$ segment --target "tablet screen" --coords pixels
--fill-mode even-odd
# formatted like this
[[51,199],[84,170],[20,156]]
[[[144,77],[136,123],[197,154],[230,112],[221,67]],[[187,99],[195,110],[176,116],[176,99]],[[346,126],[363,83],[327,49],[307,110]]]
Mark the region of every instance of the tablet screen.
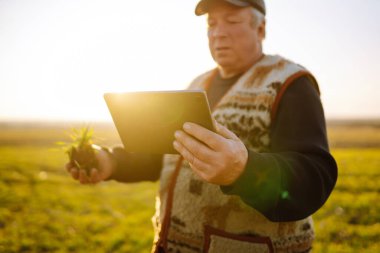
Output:
[[214,131],[213,123],[207,98],[205,91],[197,90],[185,90],[183,91],[158,91],[138,92],[116,93],[106,93],[104,97],[113,120],[125,149],[128,152],[162,154],[177,154],[177,151],[173,148],[174,134],[176,130],[180,130],[185,122],[192,122],[200,125],[210,130]]

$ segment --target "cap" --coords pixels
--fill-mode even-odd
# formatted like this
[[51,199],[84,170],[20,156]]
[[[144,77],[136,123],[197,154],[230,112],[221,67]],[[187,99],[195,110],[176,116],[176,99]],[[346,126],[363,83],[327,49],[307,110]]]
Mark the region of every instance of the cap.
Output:
[[224,1],[239,7],[246,7],[251,6],[253,7],[265,15],[266,14],[266,10],[264,0],[201,0],[197,5],[195,10],[195,14],[198,16],[202,15],[207,13],[209,8],[210,3],[215,2]]

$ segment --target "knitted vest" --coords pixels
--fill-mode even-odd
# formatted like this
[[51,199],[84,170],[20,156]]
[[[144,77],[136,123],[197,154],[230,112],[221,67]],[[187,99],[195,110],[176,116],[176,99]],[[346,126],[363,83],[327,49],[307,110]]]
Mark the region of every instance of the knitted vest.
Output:
[[[177,155],[166,155],[164,160],[159,193],[156,204],[156,214],[153,218],[155,229],[155,245],[152,251],[161,252],[162,247],[167,252],[193,253],[198,252],[220,253],[225,252],[303,252],[311,247],[314,236],[313,223],[311,217],[293,222],[271,222],[260,213],[246,204],[237,196],[224,195],[219,186],[205,182],[193,173],[188,163],[184,161]],[[213,117],[220,123],[232,131],[243,141],[247,148],[257,152],[268,152],[270,144],[269,129],[282,95],[290,83],[299,76],[305,75],[310,76],[316,86],[315,79],[302,67],[279,56],[272,56],[266,55],[243,75],[224,96],[213,110]],[[210,71],[195,79],[189,89],[205,89],[215,71]]]

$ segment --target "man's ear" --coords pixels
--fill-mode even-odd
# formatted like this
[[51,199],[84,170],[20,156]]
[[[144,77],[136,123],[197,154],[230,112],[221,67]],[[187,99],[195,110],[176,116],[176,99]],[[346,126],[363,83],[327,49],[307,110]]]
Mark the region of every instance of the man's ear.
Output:
[[258,29],[258,34],[260,39],[263,40],[265,39],[266,35],[266,20],[263,20],[260,25],[259,25],[257,29]]

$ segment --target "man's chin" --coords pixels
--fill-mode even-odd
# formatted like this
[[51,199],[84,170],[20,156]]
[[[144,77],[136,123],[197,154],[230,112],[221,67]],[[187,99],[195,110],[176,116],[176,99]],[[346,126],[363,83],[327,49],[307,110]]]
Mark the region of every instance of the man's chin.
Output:
[[219,67],[224,68],[222,69],[226,69],[233,68],[235,66],[236,68],[236,64],[233,63],[233,61],[225,59],[216,59],[215,61]]
[[222,67],[228,67],[226,68],[233,66],[234,64],[233,58],[232,60],[231,57],[221,56],[216,56],[214,59],[217,64]]

